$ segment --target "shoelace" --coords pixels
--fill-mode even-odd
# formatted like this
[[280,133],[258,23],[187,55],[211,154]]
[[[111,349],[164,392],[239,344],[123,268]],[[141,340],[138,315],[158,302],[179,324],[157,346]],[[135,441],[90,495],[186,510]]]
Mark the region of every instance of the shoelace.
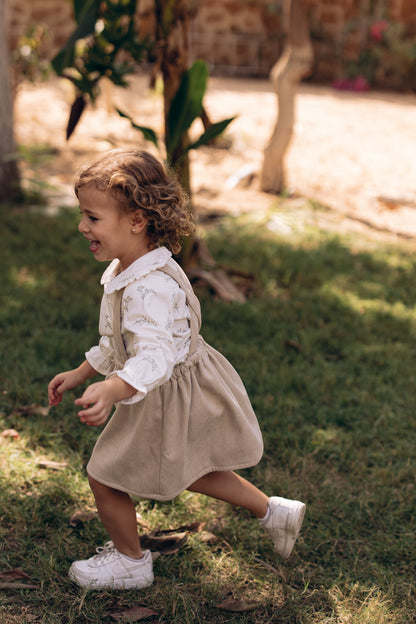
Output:
[[97,554],[91,558],[91,565],[96,566],[100,565],[114,558],[118,554],[116,550],[112,541],[109,541],[104,544],[104,546],[98,547],[96,549]]

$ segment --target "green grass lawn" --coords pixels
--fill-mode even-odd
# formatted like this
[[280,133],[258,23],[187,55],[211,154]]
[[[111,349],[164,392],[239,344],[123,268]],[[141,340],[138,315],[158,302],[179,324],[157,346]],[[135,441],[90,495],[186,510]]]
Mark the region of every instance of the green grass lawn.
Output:
[[[72,527],[69,520],[74,513],[94,509],[84,470],[98,430],[80,425],[74,411],[75,392],[50,412],[27,406],[47,406],[46,383],[56,372],[78,365],[88,347],[96,342],[103,265],[95,263],[77,228],[78,212],[67,211],[53,217],[17,210],[2,218],[0,336],[0,431],[14,429],[20,437],[0,437],[0,587],[7,571],[22,570],[35,588],[0,588],[0,622],[6,624],[103,624],[114,621],[113,615],[139,605],[156,610],[160,623],[393,624],[410,624],[416,621],[415,576],[416,557],[415,528],[416,388],[413,377],[416,351],[416,324],[415,257],[410,243],[393,244],[358,236],[339,236],[292,224],[292,231],[279,234],[273,226],[278,211],[263,218],[227,218],[203,232],[214,257],[224,265],[256,276],[246,304],[224,304],[198,286],[203,309],[203,336],[230,359],[243,378],[264,432],[265,452],[261,464],[243,473],[267,493],[302,499],[308,506],[303,531],[291,559],[282,562],[255,520],[248,513],[188,492],[167,503],[137,500],[137,509],[150,529],[175,529],[191,522],[205,523],[203,532],[189,533],[187,543],[175,554],[160,556],[155,563],[156,584],[144,591],[85,593],[70,582],[66,574],[72,559],[89,557],[108,538],[96,517]],[[219,608],[230,595],[248,610],[232,611]],[[63,471],[40,467],[44,459],[67,464]],[[207,530],[216,538],[205,540]]]

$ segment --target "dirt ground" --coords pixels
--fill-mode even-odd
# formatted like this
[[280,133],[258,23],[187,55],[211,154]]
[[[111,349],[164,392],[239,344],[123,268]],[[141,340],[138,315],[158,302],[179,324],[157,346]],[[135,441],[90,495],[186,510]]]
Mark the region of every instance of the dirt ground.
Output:
[[[312,219],[326,229],[346,230],[365,230],[376,235],[416,239],[416,96],[370,92],[364,93],[339,92],[327,87],[302,84],[298,92],[296,123],[291,144],[286,156],[286,176],[288,191],[288,228],[292,219]],[[35,164],[36,176],[49,184],[49,208],[74,203],[71,184],[75,168],[99,153],[117,146],[139,146],[153,151],[151,144],[143,141],[141,134],[131,128],[130,123],[113,112],[114,104],[127,112],[141,125],[152,127],[163,137],[162,98],[149,92],[147,76],[135,76],[130,89],[105,88],[96,105],[87,109],[70,141],[65,141],[65,129],[73,94],[68,81],[55,79],[39,85],[21,84],[16,101],[16,139],[23,145],[50,145],[54,151],[54,158]],[[264,150],[274,126],[277,113],[276,96],[269,81],[220,78],[211,78],[205,101],[206,108],[213,121],[236,115],[228,130],[222,147],[205,147],[193,152],[191,176],[195,204],[200,213],[215,211],[221,212],[268,211],[275,198],[258,190],[258,179]],[[324,204],[328,210],[305,210],[305,196]],[[195,135],[203,130],[197,121],[192,130]],[[25,176],[34,175],[28,167],[24,172]]]

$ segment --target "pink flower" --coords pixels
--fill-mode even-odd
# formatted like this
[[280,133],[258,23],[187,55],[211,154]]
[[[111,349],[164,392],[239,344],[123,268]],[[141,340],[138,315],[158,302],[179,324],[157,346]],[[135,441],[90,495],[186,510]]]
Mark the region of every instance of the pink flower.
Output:
[[360,92],[369,91],[370,87],[368,80],[362,75],[359,75],[354,78],[342,78],[334,81],[332,85],[334,89],[341,90]]
[[338,90],[352,90],[353,88],[353,81],[347,78],[336,79],[332,84],[333,88],[337,89]]
[[370,35],[372,39],[380,43],[383,39],[383,34],[387,29],[389,25],[389,23],[385,20],[379,20],[375,22],[371,25],[370,31]]
[[360,75],[356,76],[353,82],[352,89],[354,91],[359,92],[368,91],[370,87],[370,86],[367,80],[364,76]]

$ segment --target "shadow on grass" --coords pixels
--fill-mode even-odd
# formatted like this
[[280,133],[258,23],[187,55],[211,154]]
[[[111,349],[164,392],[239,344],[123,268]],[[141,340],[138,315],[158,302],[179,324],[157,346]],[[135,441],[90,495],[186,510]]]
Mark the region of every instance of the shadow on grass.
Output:
[[[323,622],[398,623],[410,620],[416,606],[413,585],[415,571],[414,514],[416,499],[414,484],[416,392],[412,377],[415,357],[416,295],[413,286],[416,265],[409,246],[396,247],[309,232],[284,237],[268,231],[265,225],[241,224],[236,220],[225,220],[221,226],[206,233],[210,250],[219,262],[256,275],[255,292],[246,304],[223,304],[200,289],[203,313],[203,336],[230,359],[242,376],[262,426],[266,452],[260,465],[245,473],[267,493],[300,498],[309,505],[304,528],[293,558],[286,563],[278,562],[264,534],[244,512],[228,510],[215,546],[191,541],[185,553],[158,563],[159,582],[146,593],[147,604],[161,610],[164,622]],[[13,410],[29,403],[46,404],[46,383],[57,371],[78,365],[86,349],[96,342],[102,266],[94,262],[76,227],[78,214],[68,211],[54,217],[28,213],[12,214],[3,221],[3,284],[0,309],[1,357],[1,416],[3,428],[16,427],[22,439],[1,446],[4,470],[2,500],[14,500],[12,508],[2,511],[4,540],[18,542],[12,565],[23,565],[30,545],[12,530],[18,518],[28,517],[28,498],[15,496],[16,480],[29,490],[34,483],[38,491],[31,548],[44,544],[44,528],[65,532],[65,544],[75,555],[84,537],[67,529],[68,508],[77,499],[89,501],[83,469],[97,432],[80,427],[70,399],[45,416],[17,417]],[[56,477],[53,494],[33,463],[38,454],[69,462],[73,475]],[[260,603],[253,611],[233,616],[214,607],[229,591]],[[188,521],[186,506],[174,501],[170,506],[154,505],[161,525],[168,509],[178,524]],[[48,596],[51,617],[58,612],[58,596]],[[85,598],[89,619],[94,611],[93,598]],[[64,600],[72,601],[75,590],[66,590]],[[84,622],[81,610],[69,622]],[[39,578],[48,572],[40,566]]]

